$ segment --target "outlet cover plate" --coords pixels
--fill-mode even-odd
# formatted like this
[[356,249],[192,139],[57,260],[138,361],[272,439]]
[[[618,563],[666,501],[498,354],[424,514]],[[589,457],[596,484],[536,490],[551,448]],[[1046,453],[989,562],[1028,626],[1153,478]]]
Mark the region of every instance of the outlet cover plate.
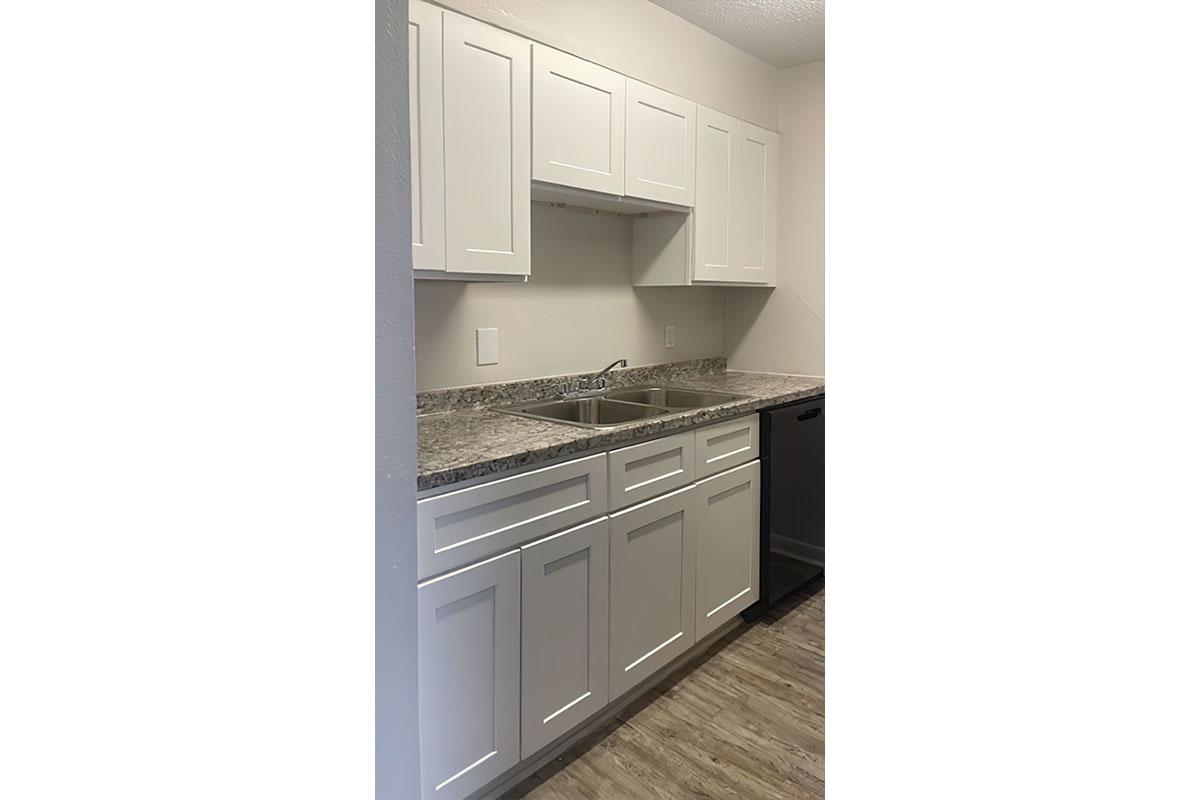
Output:
[[492,365],[499,363],[499,351],[498,328],[481,328],[476,330],[477,366]]

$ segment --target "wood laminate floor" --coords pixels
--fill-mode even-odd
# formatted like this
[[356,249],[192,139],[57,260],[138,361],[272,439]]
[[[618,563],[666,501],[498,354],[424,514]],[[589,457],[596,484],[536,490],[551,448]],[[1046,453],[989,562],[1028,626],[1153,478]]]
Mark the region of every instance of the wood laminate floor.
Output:
[[687,798],[788,800],[824,797],[824,578],[818,576],[754,624],[738,628],[716,642],[701,659],[680,669],[611,721],[504,795],[535,800],[677,800]]

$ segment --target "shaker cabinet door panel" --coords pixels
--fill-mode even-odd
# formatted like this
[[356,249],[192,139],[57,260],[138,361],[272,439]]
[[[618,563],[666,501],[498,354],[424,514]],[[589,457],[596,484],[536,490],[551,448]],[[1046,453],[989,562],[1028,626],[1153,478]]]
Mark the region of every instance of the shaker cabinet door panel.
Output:
[[460,798],[491,781],[519,761],[520,551],[513,551],[418,586],[418,644],[422,798],[428,799]]
[[736,279],[731,275],[735,259],[732,220],[734,205],[734,187],[738,132],[738,121],[731,117],[701,106],[698,111],[696,183],[694,279],[710,281],[730,281]]
[[695,103],[632,79],[626,79],[626,162],[625,193],[631,196],[691,207],[695,201],[695,137],[697,108]]
[[733,618],[759,598],[759,574],[760,464],[757,460],[696,483],[697,503],[696,638],[702,638]]
[[522,651],[521,750],[523,759],[533,754],[604,707],[608,703],[609,593],[609,523],[606,517],[522,547]]
[[695,642],[695,536],[696,530],[695,489],[691,486],[614,514],[610,517],[610,697],[616,698],[650,676],[687,650]]
[[532,178],[536,180],[618,195],[624,192],[625,123],[625,76],[563,52],[538,44],[533,44],[533,153]]
[[412,231],[413,265],[415,269],[445,271],[445,230],[442,77],[442,10],[419,0],[411,0],[409,7],[409,104],[412,204]]
[[735,258],[732,280],[748,283],[775,284],[777,248],[779,134],[739,121],[733,219],[734,224]]
[[443,87],[446,186],[445,190],[447,259],[449,271],[485,274],[528,275],[530,271],[530,45],[529,41],[471,19],[446,11],[443,20]]

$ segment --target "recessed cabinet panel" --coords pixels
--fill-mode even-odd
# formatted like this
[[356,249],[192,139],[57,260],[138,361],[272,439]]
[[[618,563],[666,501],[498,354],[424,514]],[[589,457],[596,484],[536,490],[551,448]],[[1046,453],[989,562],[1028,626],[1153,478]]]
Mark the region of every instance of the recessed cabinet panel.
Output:
[[443,85],[446,189],[446,232],[448,269],[453,272],[528,275],[530,266],[530,136],[529,122],[530,42],[461,15],[445,12],[443,23]]
[[736,119],[701,106],[698,112],[695,224],[695,280],[732,281],[733,247],[732,218],[734,199],[734,175],[738,136],[738,123]]
[[626,170],[625,191],[627,195],[692,207],[695,201],[695,148],[696,104],[633,79],[626,79]]
[[426,799],[460,798],[490,781],[519,761],[520,552],[514,551],[418,586],[418,623],[419,697],[422,797]]
[[609,587],[609,519],[603,518],[522,547],[522,736],[522,758],[530,756],[604,707],[608,703]]
[[419,0],[411,0],[409,7],[409,79],[413,265],[415,269],[445,270],[444,183],[442,80],[442,10]]
[[696,638],[702,638],[733,618],[759,598],[759,569],[760,465],[757,460],[698,482],[696,486],[698,511],[696,598]]
[[607,512],[607,453],[595,455],[420,500],[417,504],[418,577],[424,577],[461,566],[475,560]]
[[696,431],[696,476],[701,479],[754,459],[758,458],[760,421],[757,413],[733,420],[702,428]]
[[610,579],[613,590],[610,597],[610,697],[616,698],[656,672],[690,647],[695,641],[695,539],[696,519],[694,487],[690,486],[612,515],[610,519]]
[[609,471],[610,509],[615,510],[653,497],[690,483],[695,478],[694,433],[687,432],[611,451],[609,455]]
[[777,257],[777,183],[779,135],[740,121],[733,212],[735,249],[734,274],[733,280],[750,283],[774,283]]
[[544,45],[533,44],[533,154],[532,177],[536,180],[618,195],[624,192],[625,114],[625,76]]

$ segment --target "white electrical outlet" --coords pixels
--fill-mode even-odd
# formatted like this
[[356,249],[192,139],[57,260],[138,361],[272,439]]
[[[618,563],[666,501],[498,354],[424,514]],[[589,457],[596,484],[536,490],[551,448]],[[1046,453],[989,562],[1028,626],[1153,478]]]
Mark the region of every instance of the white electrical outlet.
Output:
[[665,347],[670,349],[675,347],[675,325],[667,325],[665,328]]
[[498,328],[483,328],[476,329],[477,361],[478,366],[499,364],[499,351]]

